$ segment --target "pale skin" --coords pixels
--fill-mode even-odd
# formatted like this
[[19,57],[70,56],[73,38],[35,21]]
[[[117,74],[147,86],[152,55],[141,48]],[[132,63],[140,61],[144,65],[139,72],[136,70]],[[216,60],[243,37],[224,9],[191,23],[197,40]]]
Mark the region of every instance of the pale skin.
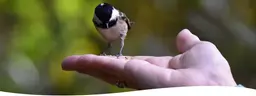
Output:
[[65,59],[62,64],[62,68],[67,71],[76,71],[83,74],[87,74],[99,79],[103,80],[111,84],[115,84],[117,80],[124,81],[127,83],[127,88],[140,89],[145,89],[160,88],[169,87],[192,86],[235,86],[237,85],[232,75],[231,70],[229,64],[219,51],[215,45],[209,42],[205,41],[201,41],[197,36],[192,34],[188,29],[184,29],[177,35],[176,46],[181,54],[174,56],[163,56],[159,57],[149,56],[121,56],[118,59],[114,56],[99,56],[90,54],[84,55],[76,55],[70,56]]

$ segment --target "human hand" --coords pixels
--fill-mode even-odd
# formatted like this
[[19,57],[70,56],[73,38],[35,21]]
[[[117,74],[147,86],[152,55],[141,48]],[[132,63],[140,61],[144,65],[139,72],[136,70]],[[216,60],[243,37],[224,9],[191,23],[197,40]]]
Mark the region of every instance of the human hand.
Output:
[[87,74],[105,81],[111,84],[116,84],[117,81],[124,81],[127,85],[126,87],[137,89],[144,89],[159,88],[168,87],[191,86],[236,86],[236,83],[233,78],[230,68],[229,64],[219,51],[214,44],[206,41],[200,41],[198,37],[194,35],[188,30],[184,29],[178,34],[176,42],[177,48],[181,53],[181,54],[174,56],[164,56],[160,57],[146,56],[122,56],[117,59],[115,56],[108,56],[86,55],[78,55],[70,56],[65,59],[62,64],[62,69],[69,71],[76,71],[82,73]]

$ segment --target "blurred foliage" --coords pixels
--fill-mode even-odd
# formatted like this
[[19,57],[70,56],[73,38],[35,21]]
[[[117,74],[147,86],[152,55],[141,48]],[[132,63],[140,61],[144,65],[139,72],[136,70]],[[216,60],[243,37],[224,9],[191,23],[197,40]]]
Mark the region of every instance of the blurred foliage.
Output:
[[[102,0],[0,0],[0,90],[4,91],[15,92],[41,94],[86,94],[127,91],[131,89],[120,89],[99,80],[86,75],[79,74],[74,72],[68,72],[62,71],[60,64],[66,56],[77,54],[98,54],[106,45],[102,38],[97,32],[94,27],[92,21],[93,12],[96,5],[102,2]],[[105,0],[104,2],[112,3],[117,8],[126,13],[131,20],[137,22],[129,33],[125,42],[124,55],[151,55],[155,56],[166,55],[174,55],[178,53],[175,47],[175,37],[180,30],[187,28],[200,37],[200,39],[210,41],[217,45],[219,49],[229,62],[234,76],[237,83],[243,84],[247,87],[256,88],[256,61],[254,60],[256,56],[256,34],[255,30],[256,26],[256,2],[252,0]]]

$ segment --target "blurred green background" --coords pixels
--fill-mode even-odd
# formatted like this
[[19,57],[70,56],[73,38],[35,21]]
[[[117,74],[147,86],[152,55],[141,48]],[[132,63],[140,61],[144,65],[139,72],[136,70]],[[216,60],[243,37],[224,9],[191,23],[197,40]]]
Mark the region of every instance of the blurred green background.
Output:
[[[126,91],[130,89],[119,89],[87,75],[79,74],[75,72],[66,72],[61,70],[61,62],[67,56],[77,54],[98,54],[106,45],[102,38],[95,29],[92,22],[93,13],[95,6],[104,1],[100,0],[0,0],[0,91],[27,93],[40,94],[88,94]],[[178,32],[185,28],[189,29],[201,39],[213,42],[219,49],[229,62],[236,81],[250,88],[256,88],[256,29],[256,1],[250,0],[104,0],[122,11],[126,13],[131,20],[137,22],[129,33],[125,42],[124,55],[151,55],[155,56],[166,55],[173,55],[178,54],[175,45],[175,38]],[[114,49],[120,47],[115,45]]]

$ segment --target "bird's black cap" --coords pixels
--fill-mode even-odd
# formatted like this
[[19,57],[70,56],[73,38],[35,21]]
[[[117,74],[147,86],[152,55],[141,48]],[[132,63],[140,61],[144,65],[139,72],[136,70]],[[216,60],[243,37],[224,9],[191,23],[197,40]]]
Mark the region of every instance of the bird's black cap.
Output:
[[110,19],[112,14],[112,10],[115,8],[113,6],[107,3],[102,3],[98,5],[95,9],[95,14],[100,20],[101,21],[104,23],[110,22],[109,21]]

